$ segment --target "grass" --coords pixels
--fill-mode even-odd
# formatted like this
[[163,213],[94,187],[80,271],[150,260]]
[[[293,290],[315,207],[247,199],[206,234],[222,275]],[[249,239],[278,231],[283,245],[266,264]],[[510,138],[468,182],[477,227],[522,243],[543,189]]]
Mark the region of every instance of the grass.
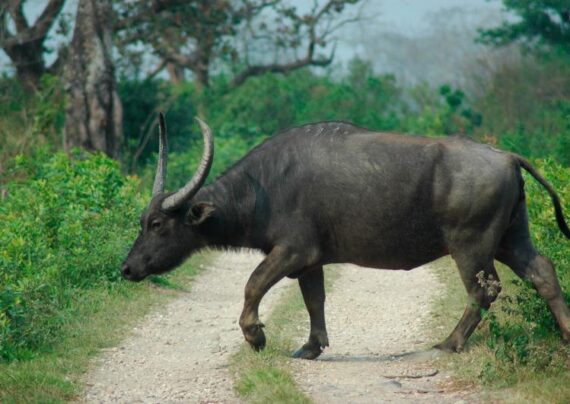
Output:
[[[291,353],[298,348],[299,333],[302,332],[304,338],[308,333],[308,315],[298,285],[292,284],[284,293],[278,304],[273,311],[265,329],[267,337],[267,347],[261,352],[254,352],[245,342],[237,354],[232,357],[231,369],[234,376],[236,392],[248,402],[253,403],[311,403],[311,399],[299,390],[291,374]],[[325,286],[328,292],[337,276],[336,271],[325,270]]]
[[306,315],[302,297],[298,289],[292,285],[284,293],[280,300],[278,305],[272,313],[266,327],[267,345],[265,349],[259,353],[254,351],[245,343],[232,359],[231,364],[232,372],[235,376],[235,389],[237,393],[251,403],[265,403],[269,402],[292,403],[310,403],[309,398],[299,391],[290,372],[290,355],[294,348],[293,339],[296,330],[295,326],[302,315]]
[[[488,400],[512,403],[524,402],[565,403],[570,402],[570,348],[562,347],[559,339],[553,338],[539,348],[544,350],[543,355],[555,355],[547,369],[537,370],[536,366],[530,366],[517,363],[507,363],[498,356],[497,351],[490,349],[487,343],[491,336],[488,319],[484,319],[469,340],[465,353],[446,356],[441,360],[441,365],[453,372],[460,382],[472,383],[484,386],[484,395]],[[434,337],[440,340],[444,339],[456,324],[464,310],[466,302],[466,293],[455,266],[450,258],[436,262],[436,274],[445,286],[445,291],[435,303],[438,315],[434,317]],[[498,300],[493,304],[491,311],[500,321],[520,322],[525,321],[503,310],[509,297],[517,295],[519,286],[512,283],[518,278],[510,269],[497,263],[497,269],[503,288]]]
[[135,284],[122,282],[109,288],[96,289],[83,294],[80,301],[75,302],[76,308],[64,328],[61,339],[50,352],[44,352],[29,360],[0,364],[0,403],[26,403],[33,402],[52,403],[65,402],[77,398],[82,389],[82,377],[88,369],[90,360],[103,349],[114,346],[127,335],[137,321],[159,304],[163,304],[174,298],[189,285],[205,256],[196,256],[170,276],[153,278],[150,282]]

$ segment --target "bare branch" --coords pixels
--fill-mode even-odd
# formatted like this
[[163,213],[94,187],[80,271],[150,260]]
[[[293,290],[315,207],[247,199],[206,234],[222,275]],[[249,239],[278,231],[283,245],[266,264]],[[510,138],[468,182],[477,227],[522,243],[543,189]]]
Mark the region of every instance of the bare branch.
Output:
[[167,61],[163,59],[163,60],[160,61],[159,65],[149,72],[146,77],[145,80],[151,80],[157,75],[166,67],[168,63]]
[[29,26],[27,21],[23,12],[23,2],[20,0],[18,0],[13,3],[9,5],[10,9],[9,12],[14,22],[17,32],[21,32],[26,30]]
[[[329,58],[315,58],[315,50],[317,46],[322,46],[333,32],[348,22],[357,21],[357,17],[332,25],[327,28],[319,35],[317,33],[317,26],[324,16],[332,12],[334,8],[339,6],[339,0],[329,0],[322,8],[318,9],[318,2],[314,1],[312,10],[310,14],[304,18],[305,24],[307,26],[308,42],[305,55],[303,58],[287,63],[277,63],[262,65],[253,65],[247,67],[233,77],[229,85],[229,90],[242,85],[248,78],[268,73],[285,73],[308,66],[318,66],[322,67],[330,65],[333,60],[336,48],[334,48]],[[299,17],[293,15],[289,15],[290,18],[295,19]]]
[[244,8],[244,12],[242,16],[247,17],[251,17],[258,14],[265,9],[279,4],[281,0],[264,0],[266,1],[261,1],[260,3],[252,5],[247,6],[249,7]]
[[[306,14],[302,14],[282,0],[249,0],[241,2],[209,1],[190,2],[183,0],[142,0],[135,7],[126,10],[122,18],[114,23],[115,32],[120,31],[118,46],[123,47],[139,41],[151,47],[155,55],[165,62],[194,72],[197,81],[203,86],[208,86],[209,72],[214,58],[230,58],[235,61],[240,50],[230,41],[238,36],[240,27],[257,43],[272,43],[272,49],[290,51],[291,59],[278,63],[257,63],[248,61],[250,45],[247,40],[243,46],[241,62],[245,62],[245,68],[237,73],[227,88],[237,87],[251,77],[269,72],[284,73],[307,66],[328,66],[332,61],[333,51],[330,57],[319,57],[317,49],[325,47],[332,39],[332,33],[347,23],[357,20],[357,18],[333,21],[333,16],[340,13],[347,5],[356,3],[360,0],[310,0],[310,7]],[[277,27],[270,28],[264,20],[266,8],[272,10],[269,16],[277,14]],[[253,20],[259,21],[259,28],[252,25]]]
[[154,46],[156,53],[166,62],[170,62],[182,66],[191,70],[196,70],[198,62],[195,52],[190,55],[186,55],[169,44],[162,42],[160,45]]
[[34,25],[34,29],[37,35],[45,37],[52,26],[54,21],[60,13],[65,3],[65,0],[50,0],[50,1]]
[[0,47],[5,48],[24,44],[30,42],[43,41],[47,35],[55,20],[63,8],[65,0],[50,0],[43,12],[34,24],[30,27],[27,23],[23,14],[21,0],[14,3],[15,6],[9,10],[18,31],[13,35],[6,35],[7,31],[4,25],[2,32],[2,37],[0,37]]
[[58,75],[62,72],[63,68],[63,66],[66,60],[69,53],[69,49],[67,46],[63,46],[61,47],[60,47],[57,53],[57,57],[47,69],[47,73],[54,75]]
[[6,9],[6,5],[0,5],[0,40],[1,42],[2,38],[6,38],[10,36],[10,34],[8,31],[6,21],[6,16],[7,12]]
[[334,59],[335,49],[334,47],[331,55],[327,58],[313,59],[313,52],[314,47],[309,47],[308,53],[304,58],[285,64],[273,64],[249,66],[233,78],[229,85],[229,89],[233,89],[244,83],[248,78],[268,73],[286,73],[308,66],[317,66],[324,67],[330,65]]
[[141,7],[139,11],[133,14],[124,17],[119,19],[116,19],[113,25],[113,31],[118,32],[128,28],[131,28],[147,21],[152,17],[152,13],[148,8]]

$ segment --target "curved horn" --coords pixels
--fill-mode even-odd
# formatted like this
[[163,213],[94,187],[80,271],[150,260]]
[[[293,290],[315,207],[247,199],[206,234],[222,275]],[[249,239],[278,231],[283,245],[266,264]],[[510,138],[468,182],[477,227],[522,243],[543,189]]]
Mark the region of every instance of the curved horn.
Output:
[[178,208],[186,201],[193,197],[198,191],[205,181],[212,165],[214,152],[214,147],[212,131],[207,124],[198,118],[196,118],[201,128],[204,140],[205,146],[202,158],[197,170],[191,180],[182,188],[174,194],[166,198],[162,203],[162,210],[174,210]]
[[154,196],[164,192],[164,188],[165,184],[167,167],[167,161],[168,147],[164,114],[161,112],[159,115],[159,158],[156,171],[152,194]]

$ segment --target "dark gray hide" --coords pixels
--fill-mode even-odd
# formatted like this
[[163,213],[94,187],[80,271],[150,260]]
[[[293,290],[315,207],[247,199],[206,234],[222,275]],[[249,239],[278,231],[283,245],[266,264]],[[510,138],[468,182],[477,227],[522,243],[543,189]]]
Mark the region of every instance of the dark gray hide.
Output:
[[255,148],[224,174],[175,208],[160,208],[167,195],[158,192],[141,220],[142,231],[123,267],[124,277],[134,280],[172,269],[196,250],[206,247],[259,249],[266,254],[266,258],[253,272],[245,288],[245,302],[240,324],[247,341],[257,350],[265,345],[265,337],[258,316],[258,306],[265,293],[283,277],[298,278],[311,320],[310,340],[293,355],[310,359],[317,357],[328,343],[324,317],[323,265],[334,263],[352,263],[373,268],[409,270],[448,254],[456,261],[469,296],[469,303],[457,327],[438,348],[459,352],[481,318],[480,309],[488,309],[499,293],[493,259],[504,262],[523,278],[530,280],[548,303],[558,322],[564,340],[570,340],[570,311],[565,303],[551,262],[537,253],[530,240],[521,167],[525,168],[547,189],[554,202],[559,228],[570,238],[556,192],[523,158],[459,137],[434,139],[373,132],[343,122],[324,122],[290,129],[274,136]]

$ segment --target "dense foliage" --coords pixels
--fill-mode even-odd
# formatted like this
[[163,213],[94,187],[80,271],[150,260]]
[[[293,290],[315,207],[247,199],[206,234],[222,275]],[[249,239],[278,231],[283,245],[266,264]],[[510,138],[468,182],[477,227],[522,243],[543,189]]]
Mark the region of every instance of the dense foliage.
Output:
[[[127,137],[125,155],[129,167],[135,171],[146,165],[157,149],[156,130],[154,117],[158,110],[166,110],[172,148],[188,168],[200,152],[200,133],[192,117],[197,114],[197,104],[203,105],[203,114],[215,133],[218,149],[222,150],[224,141],[245,146],[234,151],[229,161],[239,158],[249,146],[278,131],[295,125],[322,120],[346,120],[370,129],[436,136],[461,133],[481,141],[488,142],[529,157],[551,157],[563,164],[570,165],[570,100],[567,95],[570,91],[570,58],[540,60],[529,58],[515,66],[504,66],[497,71],[486,87],[486,92],[477,98],[449,85],[433,88],[426,84],[408,88],[400,86],[394,76],[375,73],[368,62],[357,59],[352,61],[344,75],[332,74],[318,75],[309,70],[303,70],[287,75],[267,75],[252,79],[229,94],[218,93],[215,86],[204,94],[198,95],[192,84],[176,85],[161,81],[122,81],[120,90],[121,96],[125,101],[125,133]],[[177,180],[177,185],[183,181],[184,176]]]
[[84,290],[103,286],[110,287],[119,280],[119,266],[130,243],[135,235],[137,219],[142,207],[137,180],[122,176],[117,163],[101,155],[76,155],[72,158],[63,153],[50,153],[44,149],[36,149],[31,157],[17,157],[9,164],[13,180],[6,185],[7,196],[0,205],[0,221],[4,224],[0,235],[0,285],[0,358],[6,360],[27,358],[35,351],[48,348],[53,341]]
[[486,138],[497,143],[501,148],[511,150],[528,157],[552,157],[565,165],[570,166],[570,56],[550,57],[540,58],[525,57],[516,65],[506,64],[496,71],[489,84],[484,95],[473,102],[473,107],[483,115],[483,124],[476,132],[476,136]]
[[497,28],[482,30],[480,39],[484,42],[500,46],[520,41],[530,48],[541,46],[551,47],[570,54],[570,4],[564,0],[503,0],[504,8],[518,18],[510,18]]
[[[332,74],[318,75],[307,69],[286,75],[269,75],[253,78],[231,93],[221,94],[214,88],[199,97],[204,107],[204,116],[214,131],[216,142],[216,155],[212,178],[266,137],[289,127],[322,120],[345,120],[370,129],[385,131],[396,131],[433,136],[458,133],[471,134],[481,122],[481,117],[467,106],[465,93],[446,85],[434,90],[426,85],[411,89],[402,89],[393,76],[375,74],[368,62],[357,59],[351,62],[347,73],[339,77]],[[128,166],[136,170],[146,166],[152,171],[157,147],[156,130],[153,118],[158,110],[165,109],[172,153],[169,160],[169,187],[178,186],[186,181],[202,150],[201,136],[194,120],[198,96],[192,84],[176,86],[159,81],[123,81],[120,89],[121,97],[125,100],[125,132],[128,150],[127,154]],[[150,137],[146,145],[139,140],[150,133]]]

